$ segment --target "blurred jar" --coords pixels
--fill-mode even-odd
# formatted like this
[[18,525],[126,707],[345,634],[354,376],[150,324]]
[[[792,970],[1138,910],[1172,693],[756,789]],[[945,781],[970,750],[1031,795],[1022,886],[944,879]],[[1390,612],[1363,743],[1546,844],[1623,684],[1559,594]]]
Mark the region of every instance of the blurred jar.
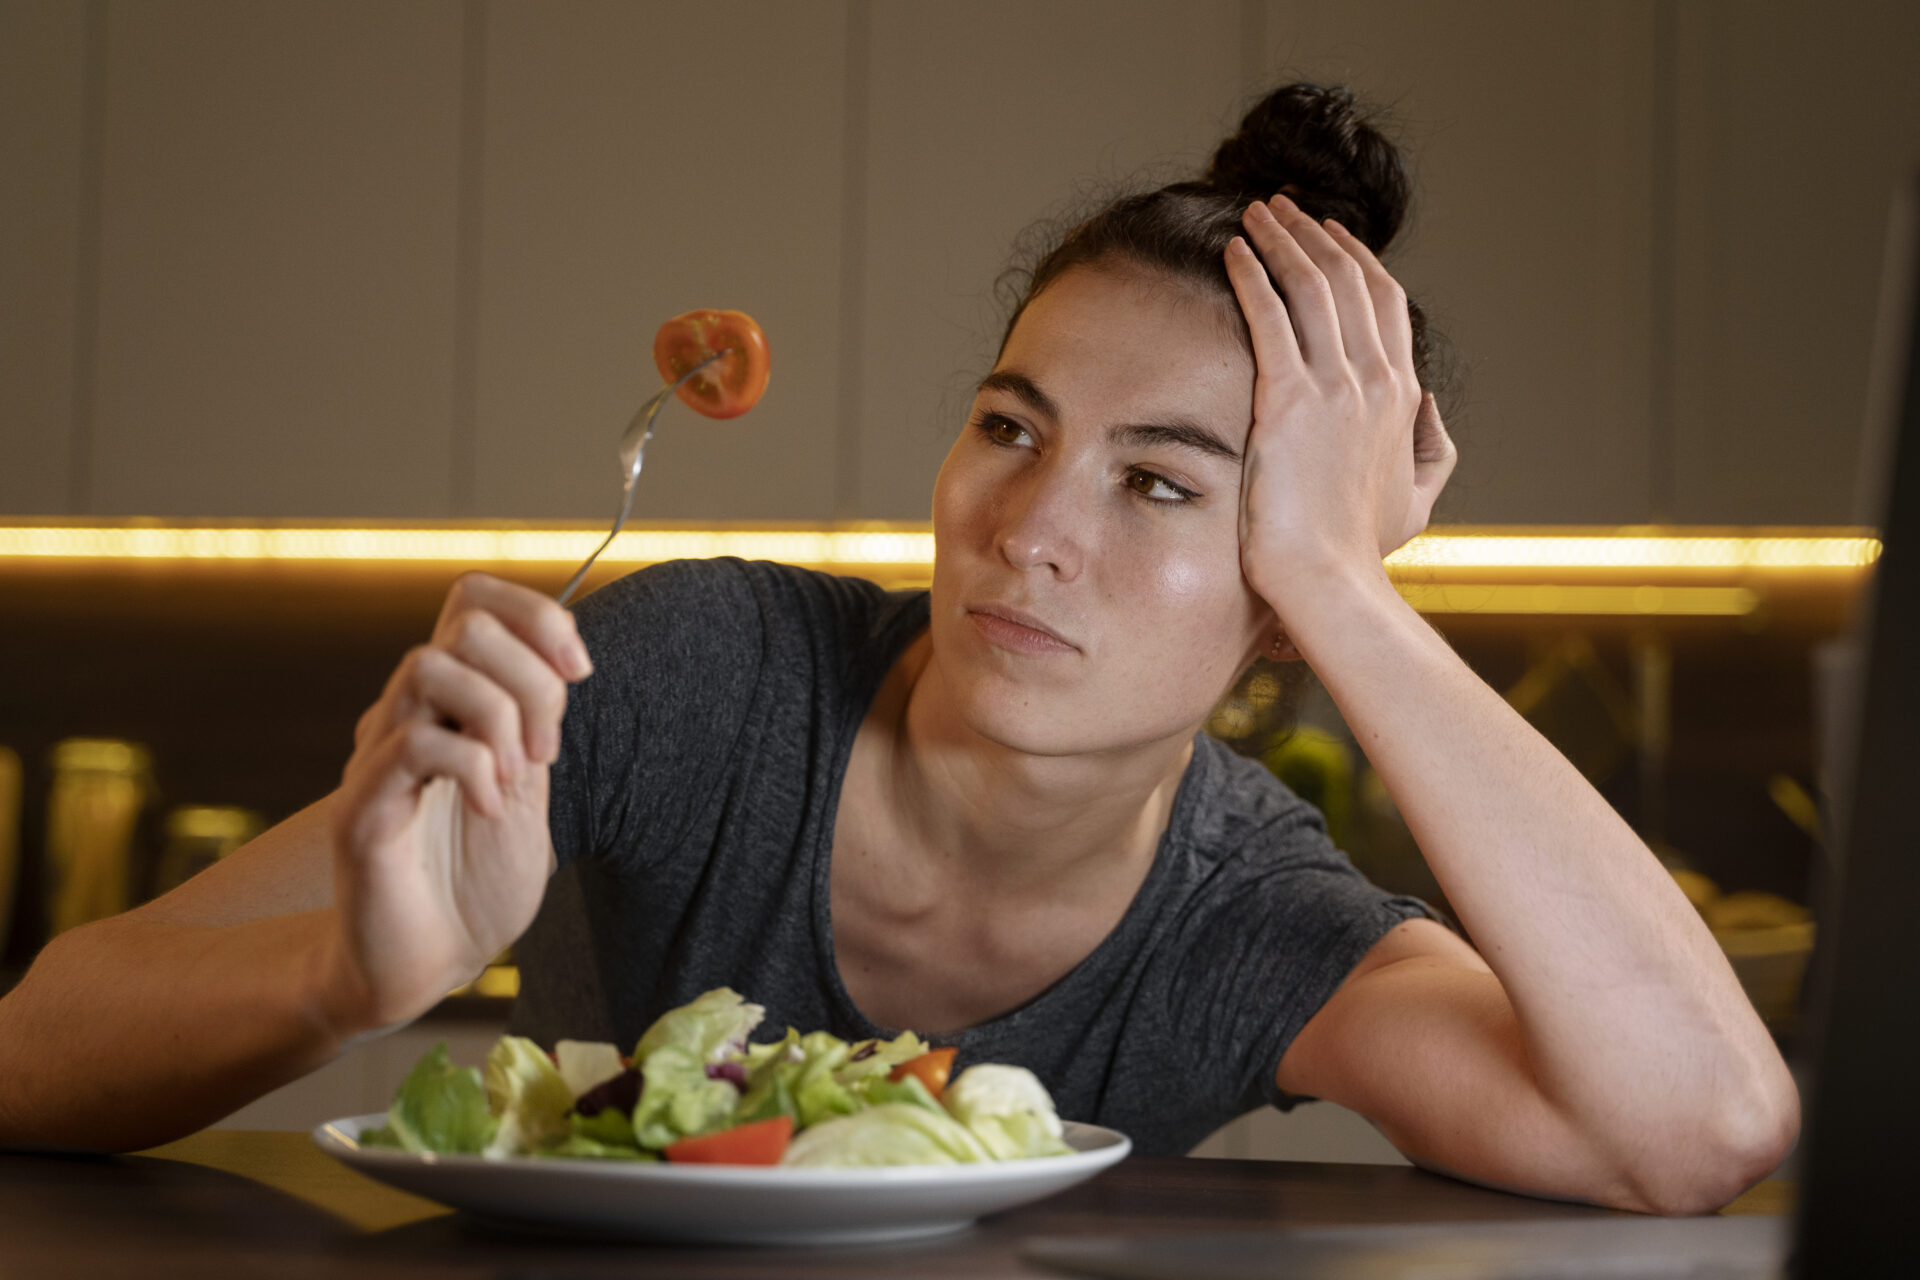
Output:
[[194,805],[174,808],[165,820],[165,846],[156,873],[153,888],[154,896],[162,895],[226,856],[264,830],[265,824],[259,813],[239,807]]
[[0,953],[4,953],[13,912],[14,898],[21,875],[19,848],[22,813],[22,767],[19,755],[9,748],[0,745]]
[[48,936],[128,910],[133,903],[135,884],[135,834],[141,814],[154,793],[150,752],[138,743],[109,739],[73,738],[56,743],[51,756],[54,777],[48,801],[46,847]]
[[1321,730],[1302,724],[1262,752],[1261,761],[1297,796],[1318,808],[1323,815],[1330,838],[1342,849],[1350,848],[1352,833],[1350,820],[1353,804],[1353,756],[1343,741]]

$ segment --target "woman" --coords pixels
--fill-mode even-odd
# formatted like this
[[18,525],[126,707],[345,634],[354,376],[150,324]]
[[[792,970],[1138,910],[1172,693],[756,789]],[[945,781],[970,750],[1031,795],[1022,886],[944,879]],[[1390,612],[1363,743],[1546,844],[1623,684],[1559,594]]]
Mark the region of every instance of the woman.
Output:
[[[594,595],[574,618],[534,592],[476,574],[456,584],[431,642],[409,654],[360,726],[340,790],[160,902],[56,941],[5,1005],[0,1044],[61,1044],[6,1068],[0,1134],[133,1146],[189,1130],[426,1008],[529,925],[556,863],[570,870],[527,943],[522,1030],[627,1040],[660,1009],[727,981],[788,1022],[858,1034],[907,1025],[975,1054],[1033,1065],[1070,1117],[1117,1123],[1147,1150],[1178,1151],[1247,1106],[1319,1096],[1361,1111],[1416,1163],[1499,1186],[1665,1213],[1719,1205],[1776,1165],[1798,1129],[1793,1083],[1711,938],[1647,850],[1582,778],[1455,657],[1391,589],[1380,560],[1423,527],[1455,456],[1419,375],[1426,348],[1419,315],[1379,262],[1407,200],[1398,156],[1340,93],[1290,85],[1258,104],[1201,181],[1119,202],[1074,230],[1039,266],[934,489],[937,562],[931,594],[903,596],[796,570],[721,562],[661,566]],[[1235,676],[1260,654],[1307,661],[1339,705],[1481,951],[1353,874],[1307,806],[1196,732]],[[164,1041],[133,1080],[88,1084],[87,1060],[127,1041]],[[129,1116],[110,1094],[168,1098]]]

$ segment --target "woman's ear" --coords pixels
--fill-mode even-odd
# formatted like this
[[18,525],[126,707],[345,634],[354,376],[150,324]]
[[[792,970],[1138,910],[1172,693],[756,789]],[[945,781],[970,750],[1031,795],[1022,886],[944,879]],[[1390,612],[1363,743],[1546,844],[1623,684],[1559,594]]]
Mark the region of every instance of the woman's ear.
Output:
[[1276,630],[1262,650],[1262,656],[1276,662],[1289,662],[1302,660],[1302,656],[1283,630]]

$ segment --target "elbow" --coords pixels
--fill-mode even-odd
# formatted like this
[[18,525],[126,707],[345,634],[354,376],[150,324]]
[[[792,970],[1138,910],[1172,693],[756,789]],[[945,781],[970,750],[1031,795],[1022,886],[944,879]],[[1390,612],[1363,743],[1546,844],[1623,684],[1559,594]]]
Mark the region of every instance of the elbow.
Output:
[[1670,1143],[1628,1182],[1635,1202],[1625,1207],[1663,1216],[1689,1216],[1714,1212],[1777,1170],[1796,1143],[1800,1128],[1800,1104],[1794,1084],[1782,1065],[1777,1079],[1744,1094],[1738,1100],[1726,1099],[1692,1130],[1689,1139]]

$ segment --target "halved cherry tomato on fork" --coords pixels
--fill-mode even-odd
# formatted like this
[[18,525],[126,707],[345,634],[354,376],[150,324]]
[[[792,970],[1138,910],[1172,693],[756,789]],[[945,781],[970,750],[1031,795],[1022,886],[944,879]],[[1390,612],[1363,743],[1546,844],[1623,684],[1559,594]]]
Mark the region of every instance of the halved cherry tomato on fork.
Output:
[[664,1152],[669,1162],[749,1165],[775,1165],[779,1163],[791,1139],[793,1124],[792,1116],[781,1114],[765,1120],[748,1123],[710,1134],[682,1139],[665,1147]]
[[715,353],[725,352],[720,361],[682,386],[677,393],[684,402],[703,415],[716,418],[733,418],[751,409],[765,391],[770,373],[770,357],[765,335],[754,319],[740,312],[705,309],[688,312],[663,323],[656,336],[653,355],[662,377],[670,383]]
[[889,1074],[889,1081],[898,1082],[909,1076],[917,1077],[936,1099],[943,1096],[957,1051],[954,1047],[933,1049],[898,1066]]

